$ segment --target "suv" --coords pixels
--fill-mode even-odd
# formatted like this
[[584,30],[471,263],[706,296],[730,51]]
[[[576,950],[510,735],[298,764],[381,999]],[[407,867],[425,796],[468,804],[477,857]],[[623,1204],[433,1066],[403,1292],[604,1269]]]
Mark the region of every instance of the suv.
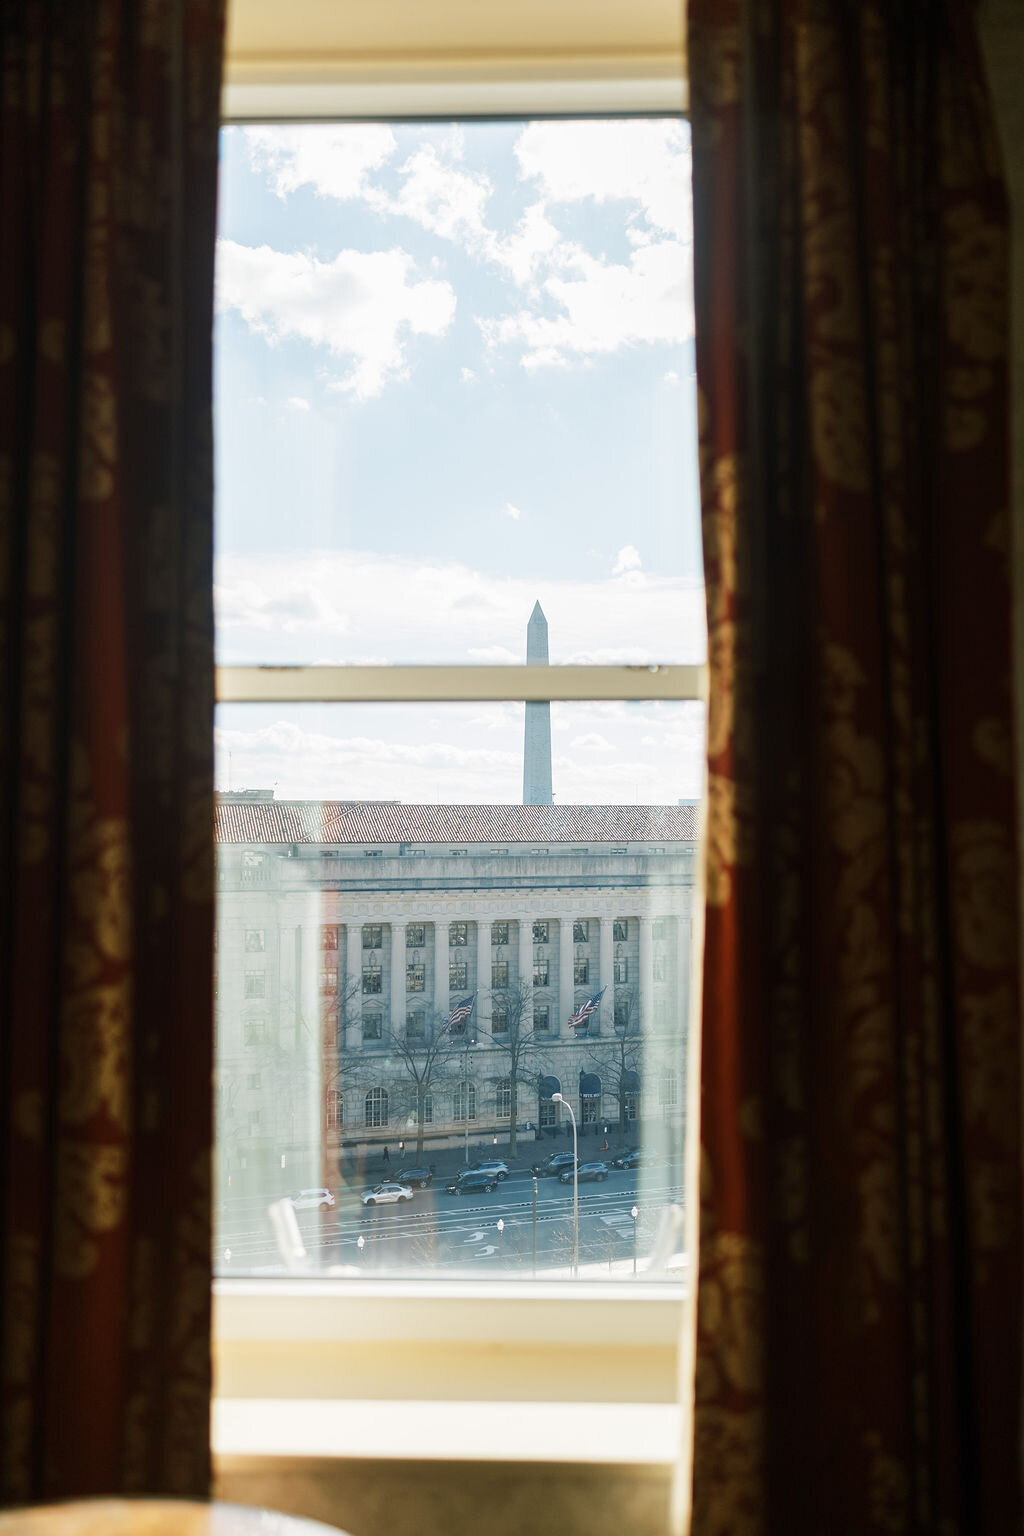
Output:
[[493,1173],[482,1169],[465,1171],[452,1182],[447,1185],[447,1193],[457,1195],[463,1195],[469,1192],[481,1191],[492,1192],[496,1186],[497,1176]]
[[535,1176],[540,1177],[561,1175],[565,1171],[571,1172],[577,1161],[576,1154],[568,1153],[551,1154],[542,1164],[533,1165],[533,1172]]
[[[603,1182],[607,1180],[609,1171],[607,1163],[599,1161],[580,1164],[576,1172],[578,1182],[594,1181]],[[571,1167],[559,1173],[559,1183],[566,1184],[571,1183],[573,1176],[573,1171]]]
[[402,1170],[395,1175],[395,1181],[415,1188],[424,1189],[432,1182],[433,1174],[429,1168],[407,1168]]
[[471,1171],[481,1171],[488,1172],[500,1182],[505,1180],[508,1176],[510,1171],[507,1163],[500,1160],[484,1160],[476,1162],[471,1165]]
[[299,1195],[291,1198],[291,1203],[296,1210],[319,1208],[328,1208],[334,1206],[335,1198],[329,1189],[325,1188],[303,1189]]
[[613,1164],[616,1169],[625,1170],[630,1170],[640,1166],[648,1166],[656,1160],[655,1155],[652,1151],[639,1148],[633,1148],[628,1152],[615,1158]]

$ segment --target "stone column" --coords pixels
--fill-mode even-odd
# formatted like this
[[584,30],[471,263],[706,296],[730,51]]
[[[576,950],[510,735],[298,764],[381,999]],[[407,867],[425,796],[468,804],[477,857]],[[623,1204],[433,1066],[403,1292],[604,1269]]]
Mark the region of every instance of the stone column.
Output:
[[567,1028],[568,1019],[574,1011],[573,955],[573,923],[571,918],[564,917],[559,919],[559,970],[558,981],[559,1015],[557,1034],[573,1039],[575,1033]]
[[641,1024],[649,1034],[653,1030],[654,1016],[653,1003],[654,999],[653,964],[652,919],[648,916],[640,916],[638,920],[639,926],[639,980],[638,1003]]
[[449,941],[448,922],[444,920],[434,920],[434,1006],[436,1014],[440,1015],[435,1027],[439,1029],[449,1011]]
[[[598,987],[607,987],[597,1013],[591,1017],[599,1020],[601,1025],[606,1033],[612,1034],[614,1027],[614,966],[613,917],[603,917],[599,920],[599,970]],[[591,1033],[598,1032],[592,1026]]]
[[477,995],[474,1015],[478,1033],[490,1033],[491,1021],[490,973],[491,959],[491,921],[478,918],[476,925],[476,991]]
[[676,1024],[681,1039],[685,1040],[689,1019],[691,955],[692,932],[690,918],[681,915],[677,920],[677,974],[678,978]]
[[[518,931],[517,948],[517,963],[516,986],[524,981],[529,989],[529,995],[523,1009],[521,1028],[524,1033],[529,1033],[533,1026],[532,986],[533,976],[532,920],[527,917],[514,920]],[[510,932],[510,939],[514,936]]]
[[391,945],[390,966],[389,1003],[390,1027],[393,1034],[404,1035],[406,1012],[406,992],[405,969],[406,945],[405,938],[407,925],[403,922],[392,922],[390,926],[390,941]]
[[[346,1026],[360,1026],[362,1009],[362,969],[361,926],[357,923],[347,922],[345,928],[345,960],[343,989],[344,1015]],[[357,1034],[343,1040],[343,1045],[358,1047],[361,1043],[361,1036]]]

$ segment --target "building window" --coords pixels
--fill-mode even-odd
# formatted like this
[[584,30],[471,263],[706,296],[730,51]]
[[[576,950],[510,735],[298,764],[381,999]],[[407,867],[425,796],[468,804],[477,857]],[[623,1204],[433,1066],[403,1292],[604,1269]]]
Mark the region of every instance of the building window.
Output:
[[265,971],[246,971],[244,978],[244,995],[246,999],[265,997]]
[[589,920],[575,920],[573,924],[573,942],[577,944],[584,944],[589,942]]
[[451,856],[464,856],[468,853],[466,848],[456,848],[452,847],[450,851]]
[[664,982],[667,978],[667,956],[662,952],[660,953],[656,952],[652,957],[652,979],[656,982]]
[[509,967],[506,961],[493,962],[491,968],[491,987],[495,989],[507,988],[509,983]]
[[545,1033],[549,1031],[550,1025],[550,1012],[548,1007],[534,1007],[533,1018],[534,1033]]
[[546,944],[549,940],[549,923],[545,920],[533,921],[532,930],[532,939],[535,944]]
[[467,962],[450,962],[449,967],[449,989],[461,990],[466,988],[467,982],[468,967]]
[[667,919],[660,918],[654,920],[652,926],[652,938],[657,941],[665,941],[669,936]]
[[320,976],[320,993],[329,995],[338,993],[338,972],[336,968],[328,968],[321,971]]
[[677,1079],[675,1073],[669,1072],[662,1075],[659,1080],[659,1104],[663,1107],[675,1106],[677,1102]]
[[261,1111],[258,1109],[249,1111],[248,1116],[248,1123],[249,1135],[257,1135],[261,1120]]
[[382,857],[383,850],[379,849],[364,849],[364,856],[370,858],[377,858]]
[[613,942],[628,942],[628,919],[615,919],[613,922]]
[[425,947],[425,924],[408,924],[406,930],[406,950],[416,949]]
[[423,1104],[423,1114],[424,1122],[428,1124],[433,1123],[433,1098],[432,1094],[428,1093],[424,1095]]
[[425,992],[425,967],[421,964],[414,964],[406,966],[406,992]]
[[511,1115],[511,1081],[506,1078],[498,1082],[496,1089],[496,1119],[509,1119]]
[[453,1100],[453,1119],[457,1122],[465,1122],[467,1118],[467,1103],[468,1105],[468,1119],[473,1121],[476,1117],[476,1092],[474,1084],[463,1082],[456,1084]]
[[656,1025],[661,1026],[667,1026],[670,1021],[668,1000],[663,997],[657,997],[654,1003],[654,1020]]
[[382,1037],[382,1015],[378,1013],[368,1013],[362,1017],[362,1037],[364,1042],[371,1041],[379,1041]]
[[327,1092],[326,1113],[327,1130],[337,1130],[343,1128],[343,1108],[341,1092],[332,1089]]
[[584,985],[588,983],[589,971],[589,964],[587,960],[576,960],[574,963],[574,983]]
[[265,949],[265,930],[247,929],[244,936],[244,948],[246,953],[262,953]]
[[614,1029],[624,1031],[628,1028],[631,1012],[631,1008],[629,1002],[616,1002],[614,1009]]
[[555,1104],[548,1099],[539,1100],[538,1121],[539,1125],[542,1129],[551,1128],[557,1125],[557,1116]]
[[382,949],[382,925],[376,924],[374,925],[364,925],[362,929],[362,949],[367,950]]
[[245,1046],[253,1046],[265,1043],[267,1038],[266,1019],[254,1019],[245,1021],[243,1027],[243,1038]]
[[453,922],[449,924],[449,946],[455,946],[462,947],[466,946],[468,939],[468,924],[465,922]]
[[613,979],[616,984],[624,984],[628,982],[628,963],[626,957],[616,957],[613,961]]
[[509,945],[509,931],[510,927],[509,922],[505,921],[491,923],[491,939],[492,945],[497,946]]
[[414,1010],[407,1015],[407,1022],[406,1031],[408,1040],[421,1040],[425,1038],[425,1025],[424,1014],[422,1010]]
[[600,1111],[600,1097],[587,1096],[581,1099],[581,1123],[585,1125],[596,1124]]
[[504,1034],[508,1032],[508,1015],[507,1006],[503,1000],[492,1003],[491,1026],[491,1034]]
[[259,1090],[261,1086],[261,1074],[257,1072],[247,1074],[247,1088],[251,1090]]
[[362,993],[367,994],[380,994],[382,990],[382,972],[380,966],[370,965],[362,967]]
[[384,1126],[388,1123],[389,1113],[389,1102],[387,1090],[380,1087],[375,1087],[366,1093],[364,1101],[365,1127],[374,1128]]
[[322,951],[337,951],[339,947],[339,925],[320,925],[320,946]]
[[533,971],[533,983],[534,987],[542,987],[548,985],[549,975],[549,963],[546,959],[534,960]]
[[635,1094],[625,1094],[624,1101],[625,1118],[627,1122],[635,1122],[638,1118],[638,1104],[639,1096]]

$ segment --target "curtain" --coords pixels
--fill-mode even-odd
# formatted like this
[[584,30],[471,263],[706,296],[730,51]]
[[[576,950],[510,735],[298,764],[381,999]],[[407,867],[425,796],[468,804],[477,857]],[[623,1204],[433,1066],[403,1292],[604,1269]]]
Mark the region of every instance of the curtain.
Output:
[[702,1093],[701,1221],[692,1525],[694,1536],[1019,1533],[1021,1227],[1017,868],[1011,693],[1007,359],[1007,209],[968,0],[690,0],[689,15],[695,226],[696,342],[710,667]]
[[222,0],[5,0],[0,16],[0,853],[0,1309],[0,1499],[6,1502],[102,1492],[206,1493],[208,1486],[212,909],[211,322]]

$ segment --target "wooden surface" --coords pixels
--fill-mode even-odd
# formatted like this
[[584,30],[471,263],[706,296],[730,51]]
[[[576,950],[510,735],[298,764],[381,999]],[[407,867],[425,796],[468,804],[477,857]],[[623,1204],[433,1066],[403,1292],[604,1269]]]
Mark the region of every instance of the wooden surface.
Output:
[[26,1508],[0,1513],[0,1536],[339,1536],[339,1528],[266,1510],[221,1503],[206,1504],[172,1500],[101,1499]]

